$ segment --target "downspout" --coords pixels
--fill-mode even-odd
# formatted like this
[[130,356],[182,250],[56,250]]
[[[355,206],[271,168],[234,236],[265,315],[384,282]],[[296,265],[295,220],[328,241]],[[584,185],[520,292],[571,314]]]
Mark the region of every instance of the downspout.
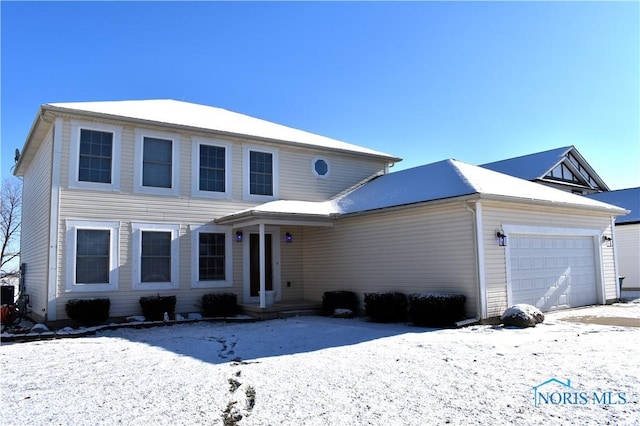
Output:
[[59,117],[55,119],[53,134],[52,149],[52,168],[50,177],[51,181],[50,207],[49,224],[48,258],[48,276],[47,299],[47,311],[44,316],[45,322],[54,321],[57,319],[57,312],[58,250],[59,214],[60,184],[62,135],[63,127],[63,119]]
[[[617,299],[621,301],[622,295],[622,283],[620,282],[619,273],[618,255],[617,246],[617,241],[615,233],[615,216],[611,216],[610,220],[611,222],[611,237],[613,242],[612,246],[613,250],[614,264],[614,275],[616,290]],[[606,303],[606,290],[605,293],[605,298],[604,302]],[[604,282],[603,285],[604,288]]]
[[[483,318],[483,313],[485,310],[485,301],[484,299],[485,295],[483,291],[484,273],[484,261],[480,261],[481,239],[477,238],[479,234],[478,230],[482,228],[478,225],[478,212],[470,207],[467,201],[464,206],[472,215],[473,233],[474,231],[475,254],[474,259],[477,278],[477,289],[476,318],[459,322],[455,325],[461,326],[478,321]],[[477,207],[481,208],[480,203],[477,201]],[[481,225],[481,218],[480,220],[480,225]]]

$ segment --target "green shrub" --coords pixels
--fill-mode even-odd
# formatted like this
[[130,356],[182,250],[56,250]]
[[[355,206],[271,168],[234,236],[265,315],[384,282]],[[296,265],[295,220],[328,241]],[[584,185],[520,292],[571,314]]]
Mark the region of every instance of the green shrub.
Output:
[[365,315],[369,317],[372,321],[381,322],[402,322],[406,320],[408,303],[406,294],[398,292],[388,292],[384,293],[364,293]]
[[357,312],[359,303],[356,293],[349,291],[328,291],[323,293],[323,310],[325,314],[330,315],[337,309],[350,309],[354,314]]
[[412,323],[417,326],[441,327],[452,326],[457,322],[465,318],[464,312],[465,296],[460,294],[432,293],[411,294],[409,297],[409,318]]
[[233,293],[210,293],[202,296],[202,309],[205,317],[226,317],[235,315],[238,311],[237,296]]
[[72,299],[67,302],[65,306],[65,310],[69,318],[78,322],[84,325],[97,325],[105,322],[109,318],[110,304],[110,298],[93,298],[91,299]]
[[176,296],[162,296],[158,295],[154,296],[141,297],[139,300],[140,306],[141,304],[143,314],[148,321],[162,321],[164,318],[164,313],[167,312],[170,318],[175,318],[175,314]]

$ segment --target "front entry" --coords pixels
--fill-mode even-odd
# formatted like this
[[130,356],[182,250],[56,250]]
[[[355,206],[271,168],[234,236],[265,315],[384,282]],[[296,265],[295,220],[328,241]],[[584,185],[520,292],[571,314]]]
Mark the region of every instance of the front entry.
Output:
[[[250,297],[258,297],[260,288],[260,257],[259,234],[252,234],[250,236],[250,290]],[[273,267],[272,244],[272,234],[265,234],[265,286],[266,290],[273,290]]]

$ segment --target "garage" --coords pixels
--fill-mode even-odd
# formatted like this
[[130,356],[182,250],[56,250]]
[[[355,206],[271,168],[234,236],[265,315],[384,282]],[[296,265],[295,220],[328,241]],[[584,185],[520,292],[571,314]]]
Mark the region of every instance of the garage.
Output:
[[589,305],[598,303],[594,240],[593,236],[575,235],[555,235],[511,234],[509,240],[509,261],[512,304],[523,303],[533,305],[544,311]]

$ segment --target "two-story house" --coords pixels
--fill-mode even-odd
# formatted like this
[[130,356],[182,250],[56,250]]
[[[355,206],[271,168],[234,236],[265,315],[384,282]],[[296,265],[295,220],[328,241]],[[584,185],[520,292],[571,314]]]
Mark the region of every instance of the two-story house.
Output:
[[359,293],[394,290],[408,292],[445,291],[465,294],[467,316],[481,318],[497,317],[509,305],[526,301],[545,310],[612,301],[618,296],[614,250],[609,244],[613,221],[624,209],[450,159],[389,174],[398,157],[218,108],[169,100],[45,104],[38,111],[14,172],[23,178],[22,263],[26,265],[25,281],[34,319],[46,321],[64,320],[67,300],[85,297],[109,297],[112,317],[140,314],[139,297],[161,293],[177,295],[177,312],[194,312],[203,294],[217,291],[234,292],[241,303],[265,307],[267,290],[275,292],[276,301],[320,301],[324,291],[345,289]]

